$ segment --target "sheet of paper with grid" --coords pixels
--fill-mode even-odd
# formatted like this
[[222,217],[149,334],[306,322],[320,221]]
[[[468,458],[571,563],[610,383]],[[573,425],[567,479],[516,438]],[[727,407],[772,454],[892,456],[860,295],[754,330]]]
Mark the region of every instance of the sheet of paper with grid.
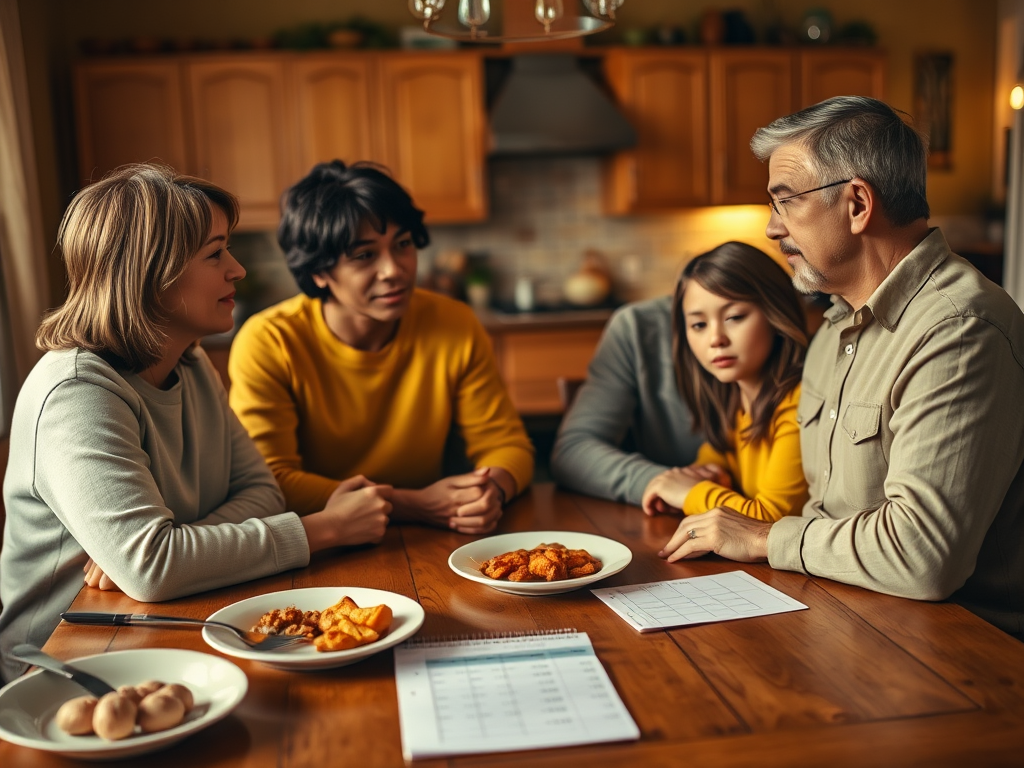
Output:
[[742,571],[733,571],[726,573],[619,587],[591,590],[595,595],[638,631],[647,632],[673,627],[737,619],[806,609],[808,607]]

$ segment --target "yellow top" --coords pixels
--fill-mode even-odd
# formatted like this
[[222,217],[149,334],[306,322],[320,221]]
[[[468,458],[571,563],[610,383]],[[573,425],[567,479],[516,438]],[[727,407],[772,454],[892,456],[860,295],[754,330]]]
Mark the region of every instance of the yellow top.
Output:
[[468,305],[427,291],[416,290],[394,339],[379,352],[361,351],[342,343],[326,326],[320,300],[298,295],[252,317],[242,326],[233,343],[229,363],[231,406],[259,448],[280,485],[289,509],[301,513],[321,510],[341,479],[361,474],[372,480],[402,488],[420,489],[440,479],[446,438],[456,425],[465,443],[465,454],[475,467],[498,467],[509,471],[521,491],[531,481],[534,465],[532,445],[500,379],[488,336]]
[[[722,455],[706,443],[699,449],[696,464],[716,463],[727,469],[733,481],[734,490],[710,481],[701,481],[692,488],[684,501],[683,513],[687,515],[702,513],[719,506],[725,506],[754,519],[773,522],[787,515],[800,514],[808,498],[808,487],[802,468],[797,407],[801,391],[799,385],[782,400],[773,416],[771,428],[765,440],[755,444],[742,441],[739,447]],[[737,415],[732,440],[751,424],[750,416],[741,410]]]

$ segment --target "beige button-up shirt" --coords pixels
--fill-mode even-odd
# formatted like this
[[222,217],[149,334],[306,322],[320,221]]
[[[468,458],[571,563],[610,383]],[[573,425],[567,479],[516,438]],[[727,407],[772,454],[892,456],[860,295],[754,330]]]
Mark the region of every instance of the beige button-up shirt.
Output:
[[837,296],[808,352],[798,413],[803,463],[811,494],[801,516],[784,518],[773,525],[768,538],[769,562],[773,567],[823,576],[881,592],[923,600],[953,599],[1009,632],[1024,633],[1024,314],[1007,294],[950,251],[940,231],[934,228],[856,311]]

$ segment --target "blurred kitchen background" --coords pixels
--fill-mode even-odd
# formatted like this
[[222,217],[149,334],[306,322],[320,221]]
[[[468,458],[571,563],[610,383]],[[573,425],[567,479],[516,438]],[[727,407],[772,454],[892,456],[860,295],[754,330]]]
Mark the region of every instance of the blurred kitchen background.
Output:
[[[954,246],[993,280],[1016,279],[1016,257],[1004,258],[1007,225],[1019,237],[1015,216],[1006,217],[1008,195],[1015,202],[1011,165],[1021,162],[1010,91],[1021,76],[1024,2],[1005,0],[725,0],[624,0],[609,30],[565,43],[472,46],[423,34],[405,0],[0,0],[5,78],[1,78],[0,210],[9,234],[0,242],[7,296],[5,374],[0,379],[7,411],[36,354],[30,340],[42,311],[61,302],[66,278],[52,246],[65,204],[75,190],[121,162],[156,158],[221,184],[241,196],[244,215],[232,249],[249,270],[239,319],[297,291],[275,242],[279,194],[319,159],[372,160],[385,164],[426,211],[433,243],[421,253],[420,282],[474,302],[493,340],[502,374],[544,457],[564,406],[557,382],[581,378],[610,311],[623,302],[669,293],[685,260],[730,238],[750,242],[778,258],[777,248],[766,237],[765,173],[745,148],[753,128],[825,96],[853,92],[881,97],[925,125],[934,140],[928,187],[934,220]],[[566,55],[635,131],[635,146],[496,151],[491,123],[523,53]],[[206,344],[222,366],[231,342],[229,336]],[[587,10],[582,0],[563,0],[566,18]]]

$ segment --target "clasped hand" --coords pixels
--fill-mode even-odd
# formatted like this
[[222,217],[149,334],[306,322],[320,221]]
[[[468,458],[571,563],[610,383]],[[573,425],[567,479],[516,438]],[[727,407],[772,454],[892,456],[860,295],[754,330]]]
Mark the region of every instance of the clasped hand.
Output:
[[355,545],[369,543],[378,543],[384,536],[392,510],[393,486],[374,483],[361,474],[342,481],[328,499],[324,512],[330,515],[337,524],[337,535],[333,546]]
[[502,492],[494,475],[505,471],[497,468],[483,467],[470,473],[446,477],[416,493],[415,505],[418,511],[418,519],[428,524],[452,529],[461,533],[476,534],[489,532],[495,528],[502,515]]

